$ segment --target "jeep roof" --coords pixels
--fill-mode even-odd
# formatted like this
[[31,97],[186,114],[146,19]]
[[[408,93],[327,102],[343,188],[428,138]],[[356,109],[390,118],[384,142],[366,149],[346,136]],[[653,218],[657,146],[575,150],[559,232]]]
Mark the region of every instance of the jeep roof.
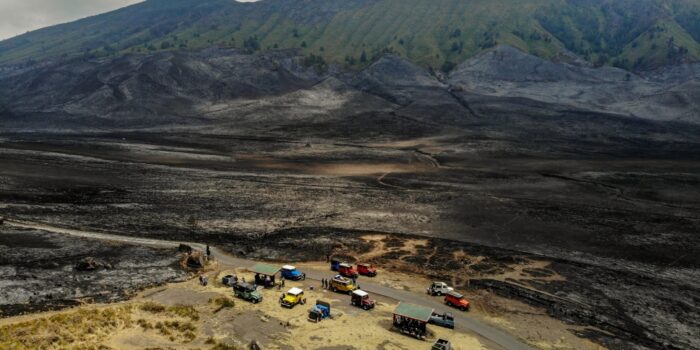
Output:
[[247,290],[254,291],[257,289],[254,286],[248,283],[244,282],[239,282],[234,285],[234,289],[235,288],[240,290],[241,289]]
[[286,293],[289,294],[294,295],[298,295],[303,293],[303,290],[299,288],[295,287],[293,288],[292,288]]
[[368,293],[362,290],[358,290],[360,289],[353,291],[353,294],[357,295],[361,297],[364,297],[369,295]]
[[461,299],[465,297],[461,294],[454,291],[451,291],[446,294],[454,298]]

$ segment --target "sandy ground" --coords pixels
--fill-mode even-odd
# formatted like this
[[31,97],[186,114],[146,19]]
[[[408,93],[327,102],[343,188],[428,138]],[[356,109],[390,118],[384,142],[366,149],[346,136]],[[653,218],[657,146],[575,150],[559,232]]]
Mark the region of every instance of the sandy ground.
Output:
[[[211,283],[206,287],[199,285],[197,279],[144,290],[128,302],[106,305],[90,305],[58,312],[51,312],[0,319],[0,344],[5,344],[2,336],[9,336],[8,330],[19,325],[43,325],[52,317],[64,316],[74,320],[71,315],[79,311],[120,309],[129,307],[123,322],[104,330],[101,335],[85,339],[77,337],[78,343],[87,346],[106,346],[111,349],[138,350],[147,349],[207,349],[219,344],[243,347],[255,341],[267,349],[426,349],[438,338],[450,339],[456,349],[491,349],[492,345],[483,343],[473,334],[429,325],[429,338],[423,342],[391,330],[391,315],[398,302],[390,298],[373,296],[377,301],[376,309],[365,311],[349,305],[349,296],[321,289],[317,281],[286,282],[284,290],[273,289],[263,290],[264,299],[262,303],[254,304],[235,298],[235,306],[221,309],[214,300],[233,297],[230,289],[220,283],[220,277],[233,273],[252,281],[253,273],[228,266],[215,266],[208,274]],[[471,316],[478,317],[508,330],[543,349],[602,349],[589,341],[573,336],[566,325],[550,318],[545,313],[518,302],[486,295],[468,295],[474,304]],[[378,283],[421,293],[429,281],[423,278],[400,273],[385,273],[380,270],[376,279]],[[308,304],[289,309],[281,307],[278,302],[279,294],[292,287],[303,287]],[[317,300],[324,300],[332,304],[332,318],[316,324],[307,320],[308,308]],[[196,319],[168,311],[172,308],[192,307],[196,312]],[[324,262],[297,264],[300,269],[326,267]],[[166,311],[156,312],[144,309],[143,305],[162,305]],[[79,326],[67,325],[71,329],[87,328],[89,322],[81,319]],[[25,346],[17,349],[29,349],[33,347]]]

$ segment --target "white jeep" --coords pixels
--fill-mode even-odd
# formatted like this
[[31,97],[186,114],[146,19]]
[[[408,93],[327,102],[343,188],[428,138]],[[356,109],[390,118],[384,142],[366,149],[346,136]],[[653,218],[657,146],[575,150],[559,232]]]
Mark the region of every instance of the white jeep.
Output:
[[436,296],[440,296],[448,293],[454,290],[454,288],[448,286],[446,283],[442,282],[433,282],[429,288],[427,289],[427,293],[433,296],[438,295]]

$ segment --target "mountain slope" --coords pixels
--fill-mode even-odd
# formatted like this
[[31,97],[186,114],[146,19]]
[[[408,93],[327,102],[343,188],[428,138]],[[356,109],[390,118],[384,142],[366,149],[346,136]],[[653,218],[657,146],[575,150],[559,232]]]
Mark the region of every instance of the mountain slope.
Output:
[[393,52],[422,65],[448,70],[456,64],[499,44],[507,44],[542,58],[567,60],[571,51],[597,65],[615,65],[627,68],[648,69],[671,63],[694,61],[700,59],[700,2],[693,0],[381,0],[268,0],[252,3],[241,3],[231,0],[151,0],[126,8],[74,22],[43,29],[0,42],[0,64],[12,64],[34,60],[84,55],[97,56],[179,49],[195,49],[214,46],[244,48],[251,51],[293,48],[323,57],[327,61],[364,66],[383,53]]
[[564,104],[588,110],[612,113],[656,120],[700,123],[699,115],[700,107],[700,64],[690,64],[677,66],[672,69],[649,72],[645,75],[635,75],[621,69],[612,67],[586,68],[563,63],[554,63],[529,55],[509,46],[499,46],[494,50],[466,61],[451,72],[449,79],[450,84],[462,90],[485,95],[505,97],[521,97],[548,103]]

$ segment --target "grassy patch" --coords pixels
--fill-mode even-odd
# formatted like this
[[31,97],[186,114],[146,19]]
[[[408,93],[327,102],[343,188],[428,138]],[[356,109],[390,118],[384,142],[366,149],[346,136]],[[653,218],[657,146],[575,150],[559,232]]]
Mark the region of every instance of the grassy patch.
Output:
[[238,346],[220,343],[218,343],[209,350],[240,350],[243,348],[238,347]]
[[91,310],[81,310],[63,313],[30,321],[0,327],[0,349],[25,349],[29,350],[62,349],[110,349],[99,344],[116,331],[133,325],[130,306]]
[[233,299],[226,297],[219,297],[221,298],[210,299],[210,303],[213,303],[216,307],[216,308],[213,313],[217,313],[225,308],[231,308],[235,307],[235,302]]
[[153,302],[147,302],[141,305],[140,306],[140,310],[155,314],[164,312],[166,309],[164,306]]
[[199,314],[197,310],[193,306],[181,305],[176,305],[169,308],[168,307],[168,311],[173,314],[184,318],[188,318],[194,321],[199,321]]

